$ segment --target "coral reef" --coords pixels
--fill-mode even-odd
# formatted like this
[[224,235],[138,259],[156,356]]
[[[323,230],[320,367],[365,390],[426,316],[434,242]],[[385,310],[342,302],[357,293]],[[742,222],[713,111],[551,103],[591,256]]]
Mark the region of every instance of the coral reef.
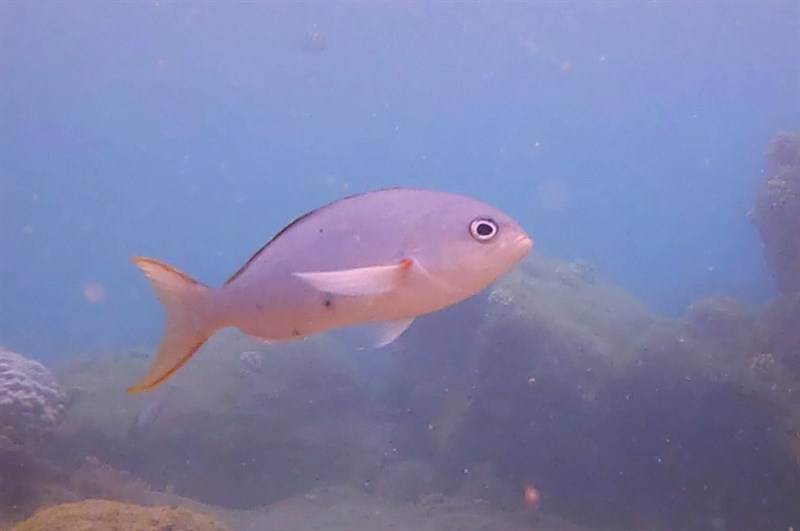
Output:
[[43,445],[54,435],[54,431],[62,420],[67,396],[50,371],[41,364],[0,346],[0,525],[9,520],[25,514],[30,500],[35,499],[42,500],[40,484],[52,480],[57,475],[53,465],[44,459]]
[[[797,405],[800,393],[797,365],[800,306],[787,296],[764,308],[752,308],[730,297],[715,296],[694,302],[683,319],[661,319],[615,287],[593,276],[591,281],[580,281],[572,265],[533,255],[514,273],[497,283],[484,299],[437,319],[461,324],[450,338],[459,350],[432,348],[429,336],[410,336],[394,372],[391,398],[398,407],[409,395],[415,398],[410,410],[396,416],[393,441],[401,444],[402,454],[427,460],[436,473],[433,484],[444,492],[479,497],[498,507],[534,484],[550,509],[587,525],[614,528],[708,528],[725,524],[728,529],[787,528],[800,520],[794,497],[800,490],[800,423]],[[736,493],[760,492],[758,500]],[[448,328],[437,323],[438,335],[447,334]]]
[[783,133],[776,136],[768,148],[766,156],[766,178],[757,198],[755,206],[749,213],[750,219],[756,224],[764,244],[764,253],[777,287],[782,293],[787,294],[800,292],[800,134]]
[[169,507],[147,507],[106,500],[87,500],[79,502],[63,504],[43,509],[30,518],[16,525],[11,531],[93,531],[101,529],[105,531],[162,531],[166,530],[177,531],[226,531],[230,529],[211,517],[194,513],[186,509]]
[[[586,265],[576,269],[570,264],[534,255],[520,265],[519,271],[509,275],[477,299],[437,318],[459,325],[448,332],[448,327],[436,322],[437,335],[447,347],[439,349],[429,341],[431,334],[410,335],[403,358],[393,372],[392,397],[406,403],[410,388],[419,400],[405,417],[416,424],[414,436],[429,443],[422,454],[451,455],[455,445],[461,445],[466,420],[480,410],[495,420],[508,415],[511,420],[523,397],[547,397],[549,392],[563,387],[578,390],[582,400],[591,401],[599,382],[624,364],[632,338],[648,327],[654,318],[642,305],[617,288],[601,280],[581,281],[571,274],[565,283],[565,271],[589,271]],[[558,406],[540,403],[538,407]]]
[[62,417],[66,395],[51,372],[41,364],[0,346],[0,448],[12,446],[22,446],[39,441],[52,432]]
[[751,216],[762,236],[766,257],[781,295],[759,307],[719,294],[695,301],[681,318],[660,318],[583,261],[559,261],[532,254],[517,269],[471,300],[421,319],[389,349],[363,352],[332,334],[268,348],[234,332],[217,334],[165,390],[131,398],[122,392],[130,377],[145,370],[147,353],[137,352],[71,358],[56,373],[74,398],[62,424],[53,432],[57,419],[38,431],[16,429],[7,440],[30,441],[50,432],[46,459],[0,451],[0,478],[15,478],[0,494],[0,526],[31,515],[35,507],[96,497],[146,505],[179,505],[211,515],[242,531],[276,528],[331,529],[433,529],[576,529],[573,525],[549,516],[555,513],[590,527],[622,529],[800,529],[800,321],[798,186],[798,136],[779,135],[767,154],[767,178]]
[[8,479],[2,486],[0,493],[0,527],[31,516],[37,508],[63,503],[79,501],[88,498],[105,498],[132,503],[150,504],[155,501],[154,493],[148,485],[127,473],[118,471],[94,457],[86,457],[73,463],[63,463],[58,452],[48,452],[46,457],[35,457],[26,453],[15,451],[0,451],[0,468],[4,477]]
[[[147,364],[143,354],[103,355],[71,360],[56,372],[76,397],[48,449],[48,456],[63,465],[63,470],[24,465],[41,487],[12,497],[25,509],[6,516],[6,522],[27,516],[35,506],[98,497],[140,504],[173,503],[149,488],[170,492],[176,503],[193,508],[182,495],[210,504],[199,509],[239,529],[263,529],[266,521],[287,527],[291,518],[358,529],[389,529],[397,520],[435,528],[498,529],[498,513],[514,513],[516,526],[537,529],[536,515],[559,514],[584,525],[612,528],[788,528],[800,520],[794,497],[800,490],[800,359],[800,295],[785,295],[762,307],[750,307],[730,297],[713,296],[694,302],[681,319],[662,319],[586,266],[533,255],[513,273],[470,301],[419,320],[390,350],[363,353],[328,336],[267,348],[236,333],[220,333],[172,383],[168,393],[129,397],[121,393],[127,380]],[[356,508],[381,507],[382,516]],[[528,507],[531,491],[539,508]],[[135,418],[136,437],[128,436]]]
[[[218,333],[197,355],[194,363],[168,383],[174,387],[155,415],[140,415],[162,400],[161,389],[133,398],[121,392],[130,375],[142,371],[148,361],[138,354],[89,357],[73,360],[59,368],[59,376],[70,389],[82,389],[70,408],[63,431],[72,444],[53,450],[64,453],[61,460],[73,460],[83,455],[93,455],[117,469],[126,470],[159,489],[169,488],[192,498],[237,508],[257,506],[304,492],[335,478],[352,477],[360,484],[372,477],[372,471],[380,467],[388,437],[381,421],[376,422],[377,396],[357,367],[358,358],[372,353],[352,352],[331,338],[320,337],[267,348],[234,331]],[[136,423],[135,437],[129,437],[131,424]]]

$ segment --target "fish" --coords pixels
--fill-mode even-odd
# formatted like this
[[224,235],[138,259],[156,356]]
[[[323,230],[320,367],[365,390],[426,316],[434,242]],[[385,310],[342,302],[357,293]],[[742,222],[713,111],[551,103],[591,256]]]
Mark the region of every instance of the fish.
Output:
[[254,254],[219,288],[210,287],[158,259],[135,256],[131,261],[144,272],[165,309],[164,332],[154,358],[143,377],[126,391],[132,394],[152,390],[176,373],[218,329],[233,327],[264,343],[281,343],[352,325],[372,324],[378,332],[374,347],[387,346],[403,333],[417,317],[446,308],[475,295],[510,270],[531,250],[534,241],[519,224],[501,211],[475,199],[448,192],[427,189],[389,188],[348,196],[306,213],[285,226]]

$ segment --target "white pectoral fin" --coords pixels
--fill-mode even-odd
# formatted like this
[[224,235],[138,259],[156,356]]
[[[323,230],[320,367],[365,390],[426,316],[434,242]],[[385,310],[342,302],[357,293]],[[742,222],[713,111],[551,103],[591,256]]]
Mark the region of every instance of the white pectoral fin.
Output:
[[378,324],[378,337],[374,343],[374,347],[379,348],[387,345],[393,342],[408,329],[414,320],[414,318],[387,322]]
[[404,259],[399,264],[384,266],[375,266],[335,271],[315,272],[296,272],[292,274],[301,279],[319,291],[332,294],[353,296],[364,295],[376,295],[388,293],[399,287],[403,278],[403,274],[412,264],[411,259]]

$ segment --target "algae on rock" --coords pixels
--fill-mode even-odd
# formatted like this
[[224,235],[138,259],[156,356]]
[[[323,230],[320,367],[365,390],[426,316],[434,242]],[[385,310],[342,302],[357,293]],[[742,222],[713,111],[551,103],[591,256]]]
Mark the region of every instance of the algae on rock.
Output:
[[163,531],[167,529],[171,531],[229,531],[228,527],[208,516],[198,514],[183,508],[161,507],[148,507],[98,499],[58,505],[40,510],[32,517],[16,525],[11,531]]

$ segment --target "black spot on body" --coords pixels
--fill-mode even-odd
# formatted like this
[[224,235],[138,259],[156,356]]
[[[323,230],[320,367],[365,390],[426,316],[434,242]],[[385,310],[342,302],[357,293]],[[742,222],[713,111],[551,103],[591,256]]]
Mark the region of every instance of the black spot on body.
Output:
[[293,327],[292,332],[293,337],[299,337],[301,334],[300,330],[296,328],[294,328]]
[[326,297],[325,297],[323,301],[323,305],[326,309],[330,309],[332,306],[332,301],[330,296]]

